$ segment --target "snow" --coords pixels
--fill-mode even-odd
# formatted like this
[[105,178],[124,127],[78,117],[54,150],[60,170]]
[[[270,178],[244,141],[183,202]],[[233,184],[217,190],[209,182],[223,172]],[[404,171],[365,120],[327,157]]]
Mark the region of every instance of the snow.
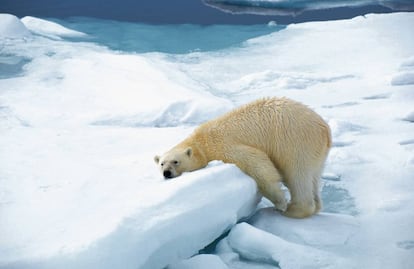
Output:
[[0,38],[4,39],[7,38],[19,38],[31,36],[28,30],[24,25],[16,16],[9,14],[4,14],[0,13],[1,20],[0,29]]
[[413,85],[414,83],[414,56],[406,60],[400,65],[399,72],[394,75],[393,76],[391,80],[391,84],[395,86],[404,85]]
[[[169,181],[158,185],[156,190],[152,188],[138,188],[132,191],[130,199],[134,199],[134,205],[129,201],[120,203],[115,200],[127,197],[116,197],[116,186],[104,186],[105,192],[97,196],[86,185],[79,188],[83,195],[71,192],[70,197],[58,198],[51,194],[31,195],[35,198],[50,201],[62,200],[75,202],[76,208],[67,205],[65,211],[52,205],[39,203],[36,207],[41,207],[44,212],[25,212],[24,208],[13,207],[14,212],[18,209],[22,215],[30,214],[34,221],[27,222],[26,234],[13,235],[13,230],[17,228],[14,223],[2,222],[2,244],[1,253],[5,254],[0,262],[4,265],[10,265],[20,268],[29,264],[32,268],[162,268],[171,263],[190,256],[194,254],[194,250],[201,249],[213,241],[242,218],[248,217],[255,208],[259,200],[255,183],[233,165],[225,165],[217,162],[200,171],[183,175],[180,181]],[[214,193],[214,200],[207,190],[218,184],[224,186]],[[41,224],[51,228],[43,232],[37,218],[45,218]],[[77,219],[76,213],[85,216],[93,214],[93,219]],[[93,212],[99,203],[104,208],[99,212]],[[68,214],[74,218],[73,222],[67,219]],[[111,189],[115,190],[115,194],[110,194]],[[47,192],[47,186],[41,192]],[[59,193],[64,197],[69,194]],[[15,240],[23,240],[20,244]],[[107,219],[109,212],[111,217]],[[104,202],[108,199],[113,201]],[[4,213],[9,213],[7,209]],[[120,210],[125,212],[115,212]]]
[[186,260],[178,262],[178,263],[168,266],[168,269],[212,269],[210,268],[219,269],[228,269],[227,265],[221,260],[218,256],[209,254],[200,254],[202,255],[198,255]]
[[322,213],[316,216],[304,220],[300,220],[285,218],[273,212],[267,208],[259,210],[249,221],[255,227],[273,234],[286,240],[294,243],[301,244],[322,248],[326,250],[332,249],[336,246],[345,245],[351,236],[356,233],[359,223],[355,217],[347,215],[327,213]]
[[[353,18],[349,20],[292,24],[281,30],[220,50],[179,54],[169,53],[137,53],[112,49],[93,42],[93,34],[83,35],[77,30],[41,19],[27,17],[20,20],[12,15],[0,14],[0,234],[0,268],[165,268],[370,268],[411,268],[414,242],[413,184],[414,166],[414,90],[412,81],[414,46],[413,13],[394,13]],[[308,219],[297,220],[284,217],[272,208],[270,202],[259,198],[254,182],[233,165],[214,162],[204,169],[167,181],[163,180],[153,161],[153,156],[162,153],[188,135],[200,123],[256,98],[269,95],[284,96],[303,102],[322,115],[332,128],[333,144],[322,179],[323,212]]]
[[56,23],[41,19],[29,16],[21,18],[21,21],[31,32],[48,37],[52,38],[69,37],[82,37],[86,36],[84,33],[72,30],[64,27]]
[[330,253],[306,246],[290,242],[259,229],[246,223],[242,223],[235,226],[231,231],[227,239],[229,246],[243,258],[249,260],[277,265],[281,268],[352,268],[345,260]]
[[404,116],[404,120],[411,122],[414,122],[414,111],[412,112],[410,112],[405,118]]

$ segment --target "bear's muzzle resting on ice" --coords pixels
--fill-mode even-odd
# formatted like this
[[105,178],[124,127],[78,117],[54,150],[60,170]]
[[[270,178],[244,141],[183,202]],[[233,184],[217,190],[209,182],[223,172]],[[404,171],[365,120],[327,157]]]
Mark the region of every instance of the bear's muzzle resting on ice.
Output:
[[184,172],[183,169],[183,163],[185,164],[187,160],[182,160],[187,158],[191,158],[192,153],[192,149],[191,148],[187,148],[184,153],[185,154],[180,154],[176,156],[172,151],[172,154],[166,154],[162,157],[162,161],[159,156],[155,156],[154,158],[155,162],[159,165],[161,172],[163,175],[165,179],[170,179],[179,176]]
[[[320,198],[320,178],[331,144],[331,135],[330,128],[320,116],[308,107],[298,102],[285,98],[264,98],[242,106],[219,117],[202,124],[188,137],[161,156],[155,156],[154,160],[158,165],[161,172],[166,179],[177,177],[183,173],[203,168],[212,160],[220,160],[226,163],[233,163],[256,181],[259,191],[267,198],[274,203],[276,209],[283,211],[288,217],[303,218],[316,213],[322,208],[322,202]],[[289,189],[291,200],[287,203],[284,193],[280,187],[281,182]]]

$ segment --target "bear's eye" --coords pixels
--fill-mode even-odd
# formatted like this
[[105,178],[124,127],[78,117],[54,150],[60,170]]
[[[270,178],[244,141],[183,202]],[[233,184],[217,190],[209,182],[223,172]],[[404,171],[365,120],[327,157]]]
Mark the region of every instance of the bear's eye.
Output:
[[159,165],[164,166],[164,162],[163,162]]
[[179,166],[179,161],[175,160],[174,162],[173,160],[173,164],[177,166],[178,164]]

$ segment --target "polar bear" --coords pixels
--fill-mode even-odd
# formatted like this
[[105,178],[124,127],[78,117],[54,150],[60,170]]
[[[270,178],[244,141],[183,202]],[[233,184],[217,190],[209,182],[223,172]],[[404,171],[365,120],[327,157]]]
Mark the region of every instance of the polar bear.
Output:
[[[320,195],[320,178],[331,144],[331,131],[326,122],[317,114],[305,105],[287,98],[264,98],[242,106],[217,118],[202,124],[188,137],[163,155],[153,157],[163,175],[167,179],[176,177],[185,172],[193,171],[205,167],[211,160],[219,160],[237,165],[242,171],[254,179],[262,195],[267,198],[286,216],[296,218],[305,218],[318,212],[322,206]],[[291,198],[288,205],[281,186],[281,182],[288,188]]]

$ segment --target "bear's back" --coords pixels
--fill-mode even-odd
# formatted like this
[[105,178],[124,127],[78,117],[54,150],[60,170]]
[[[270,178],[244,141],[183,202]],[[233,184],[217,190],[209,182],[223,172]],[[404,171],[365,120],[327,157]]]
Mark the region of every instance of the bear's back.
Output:
[[324,150],[328,150],[331,144],[330,130],[329,127],[319,115],[305,105],[287,98],[263,98],[247,104],[231,111],[200,126],[199,129],[208,129],[210,133],[213,137],[220,137],[224,145],[229,146],[233,144],[243,144],[261,149],[266,152],[273,159],[279,158],[284,155],[299,155],[303,152],[312,152]]

